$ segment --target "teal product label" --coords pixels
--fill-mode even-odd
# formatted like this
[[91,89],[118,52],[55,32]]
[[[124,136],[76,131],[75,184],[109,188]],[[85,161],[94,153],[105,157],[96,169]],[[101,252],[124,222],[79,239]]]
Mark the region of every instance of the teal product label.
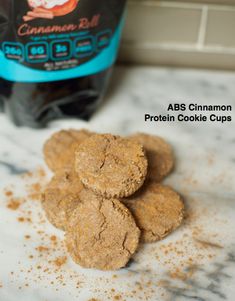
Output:
[[2,0],[0,4],[0,77],[5,80],[17,82],[35,83],[55,81],[92,75],[102,71],[110,67],[115,61],[118,49],[124,21],[124,11],[125,1],[121,0],[101,0],[94,3],[94,0],[28,0],[16,1]]

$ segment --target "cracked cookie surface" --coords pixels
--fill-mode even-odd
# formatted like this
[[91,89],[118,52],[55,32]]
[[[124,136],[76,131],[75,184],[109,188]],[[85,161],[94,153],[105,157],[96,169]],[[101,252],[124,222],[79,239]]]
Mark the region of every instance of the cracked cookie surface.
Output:
[[173,168],[174,164],[174,159],[172,147],[163,139],[160,137],[152,135],[141,133],[137,133],[129,138],[137,141],[143,145],[146,151],[146,155],[149,163],[147,178],[157,182],[161,181],[170,173]]
[[139,241],[140,231],[136,225],[134,219],[128,209],[117,199],[106,199],[101,196],[98,196],[91,191],[84,189],[80,195],[81,202],[80,202],[70,218],[66,234],[66,244],[69,252],[75,262],[86,268],[93,268],[103,270],[115,270],[124,267],[137,249]]
[[50,182],[47,186],[42,196],[42,206],[44,210],[49,221],[56,227],[62,230],[66,230],[68,220],[71,215],[73,211],[77,206],[80,201],[79,198],[79,194],[83,187],[82,183],[75,172],[66,170],[59,170],[54,176]]
[[44,145],[43,149],[45,161],[49,168],[54,172],[60,169],[67,168],[73,168],[74,164],[74,155],[76,147],[87,138],[91,136],[93,133],[86,130],[77,130],[71,129],[69,130],[62,130],[52,135],[50,139],[48,139]]
[[123,200],[123,202],[131,212],[135,218],[136,222],[142,233],[141,236],[141,240],[145,242],[154,242],[160,240],[169,234],[180,225],[183,219],[184,215],[184,206],[183,202],[181,198],[174,190],[167,186],[163,186],[163,185],[152,182],[146,182],[142,188],[134,195],[128,198]]
[[86,139],[77,149],[75,155],[75,168],[83,184],[88,188],[99,194],[103,195],[108,198],[113,197],[121,197],[128,196],[132,194],[141,187],[145,179],[147,171],[147,160],[142,145],[134,141],[109,134],[98,134]]

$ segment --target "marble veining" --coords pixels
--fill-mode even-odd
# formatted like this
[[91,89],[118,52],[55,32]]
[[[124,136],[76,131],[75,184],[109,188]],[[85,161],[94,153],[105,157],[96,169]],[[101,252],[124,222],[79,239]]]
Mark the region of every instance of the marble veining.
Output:
[[[183,285],[182,287],[177,287],[173,281],[168,281],[168,286],[167,284],[166,289],[170,294],[171,298],[168,300],[175,300],[177,296],[181,298],[178,300],[197,300],[201,301],[210,300],[228,300],[226,294],[223,290],[223,282],[227,280],[232,281],[232,276],[226,272],[227,265],[232,265],[233,269],[235,268],[235,264],[234,257],[235,253],[231,251],[227,253],[226,257],[220,262],[213,262],[210,267],[211,271],[209,272],[202,266],[198,266],[192,267],[196,270],[196,275],[195,279],[185,279],[181,281]],[[202,284],[201,279],[205,279]],[[190,272],[190,270],[186,270],[186,272]]]

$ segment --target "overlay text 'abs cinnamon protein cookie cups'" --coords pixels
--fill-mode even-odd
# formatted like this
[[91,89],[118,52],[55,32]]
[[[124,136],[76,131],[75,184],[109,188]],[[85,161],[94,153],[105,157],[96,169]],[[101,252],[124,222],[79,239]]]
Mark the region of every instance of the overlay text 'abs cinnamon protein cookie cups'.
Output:
[[59,170],[54,176],[47,186],[42,196],[42,206],[50,223],[56,227],[62,230],[66,230],[68,221],[73,211],[77,206],[80,201],[79,198],[79,194],[84,187],[77,175],[73,171],[69,170]]
[[80,195],[81,197],[81,201],[70,217],[65,238],[68,251],[75,262],[86,268],[92,268],[102,270],[116,270],[125,266],[138,248],[140,232],[129,210],[117,199],[106,199],[103,197],[97,195],[90,190],[84,189]]
[[147,171],[147,161],[143,147],[138,142],[109,134],[97,134],[87,139],[81,144],[78,147],[75,153],[75,169],[84,185],[98,194],[108,197],[122,197],[131,195],[141,187],[145,179]]
[[148,171],[147,178],[152,180],[158,182],[162,181],[172,170],[174,166],[174,157],[172,147],[162,138],[157,136],[141,133],[136,134],[129,137],[129,138],[139,142],[143,145],[145,150],[149,165]]
[[55,172],[60,169],[69,168],[74,169],[74,162],[75,158],[74,155],[76,147],[86,139],[94,134],[86,130],[79,130],[71,129],[69,130],[62,130],[53,134],[49,139],[45,142],[43,150],[45,162],[52,171]]
[[140,229],[142,233],[141,236],[141,240],[144,242],[155,242],[164,238],[174,230],[182,223],[184,216],[184,205],[182,200],[178,193],[177,194],[174,190],[167,186],[164,186],[155,182],[151,182],[147,181],[141,189],[134,195],[128,198],[122,200],[123,202],[129,209],[133,215],[136,221],[137,225]]

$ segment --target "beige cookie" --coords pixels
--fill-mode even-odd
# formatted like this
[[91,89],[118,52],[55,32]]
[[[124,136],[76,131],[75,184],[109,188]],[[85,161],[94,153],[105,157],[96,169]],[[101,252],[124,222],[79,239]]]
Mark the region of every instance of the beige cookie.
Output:
[[180,225],[183,219],[184,215],[184,205],[179,195],[174,191],[170,187],[161,185],[154,182],[146,182],[143,188],[133,196],[123,200],[124,203],[129,209],[133,215],[139,228],[141,229],[142,233],[141,237],[144,242],[154,242],[159,240],[165,237]]
[[158,182],[164,179],[165,176],[168,175],[173,168],[174,162],[174,158],[172,149],[170,145],[163,139],[157,136],[150,135],[142,133],[138,133],[130,137],[132,139],[142,144],[145,148],[148,161],[148,173],[147,177],[152,180]]
[[43,149],[45,161],[50,169],[55,172],[60,169],[67,168],[73,168],[74,164],[74,156],[75,148],[82,142],[87,138],[94,134],[86,130],[77,130],[71,129],[69,130],[62,130],[53,134],[51,138],[48,140],[46,142]]
[[93,191],[106,197],[121,197],[128,196],[132,194],[141,187],[145,179],[147,171],[147,161],[143,147],[137,142],[108,134],[99,135],[94,135],[80,144],[75,154],[75,168],[83,184],[88,188],[93,190]]
[[59,170],[55,175],[50,182],[42,196],[42,206],[50,223],[51,223],[56,227],[62,230],[66,230],[68,220],[71,215],[73,211],[77,206],[79,202],[79,194],[83,187],[81,182],[77,175],[73,171]]
[[86,268],[91,268],[103,270],[115,270],[124,267],[137,249],[139,240],[140,232],[129,210],[117,199],[106,199],[93,193],[92,191],[84,189],[80,195],[82,201],[80,202],[70,218],[66,234],[66,244],[69,252],[75,262]]

